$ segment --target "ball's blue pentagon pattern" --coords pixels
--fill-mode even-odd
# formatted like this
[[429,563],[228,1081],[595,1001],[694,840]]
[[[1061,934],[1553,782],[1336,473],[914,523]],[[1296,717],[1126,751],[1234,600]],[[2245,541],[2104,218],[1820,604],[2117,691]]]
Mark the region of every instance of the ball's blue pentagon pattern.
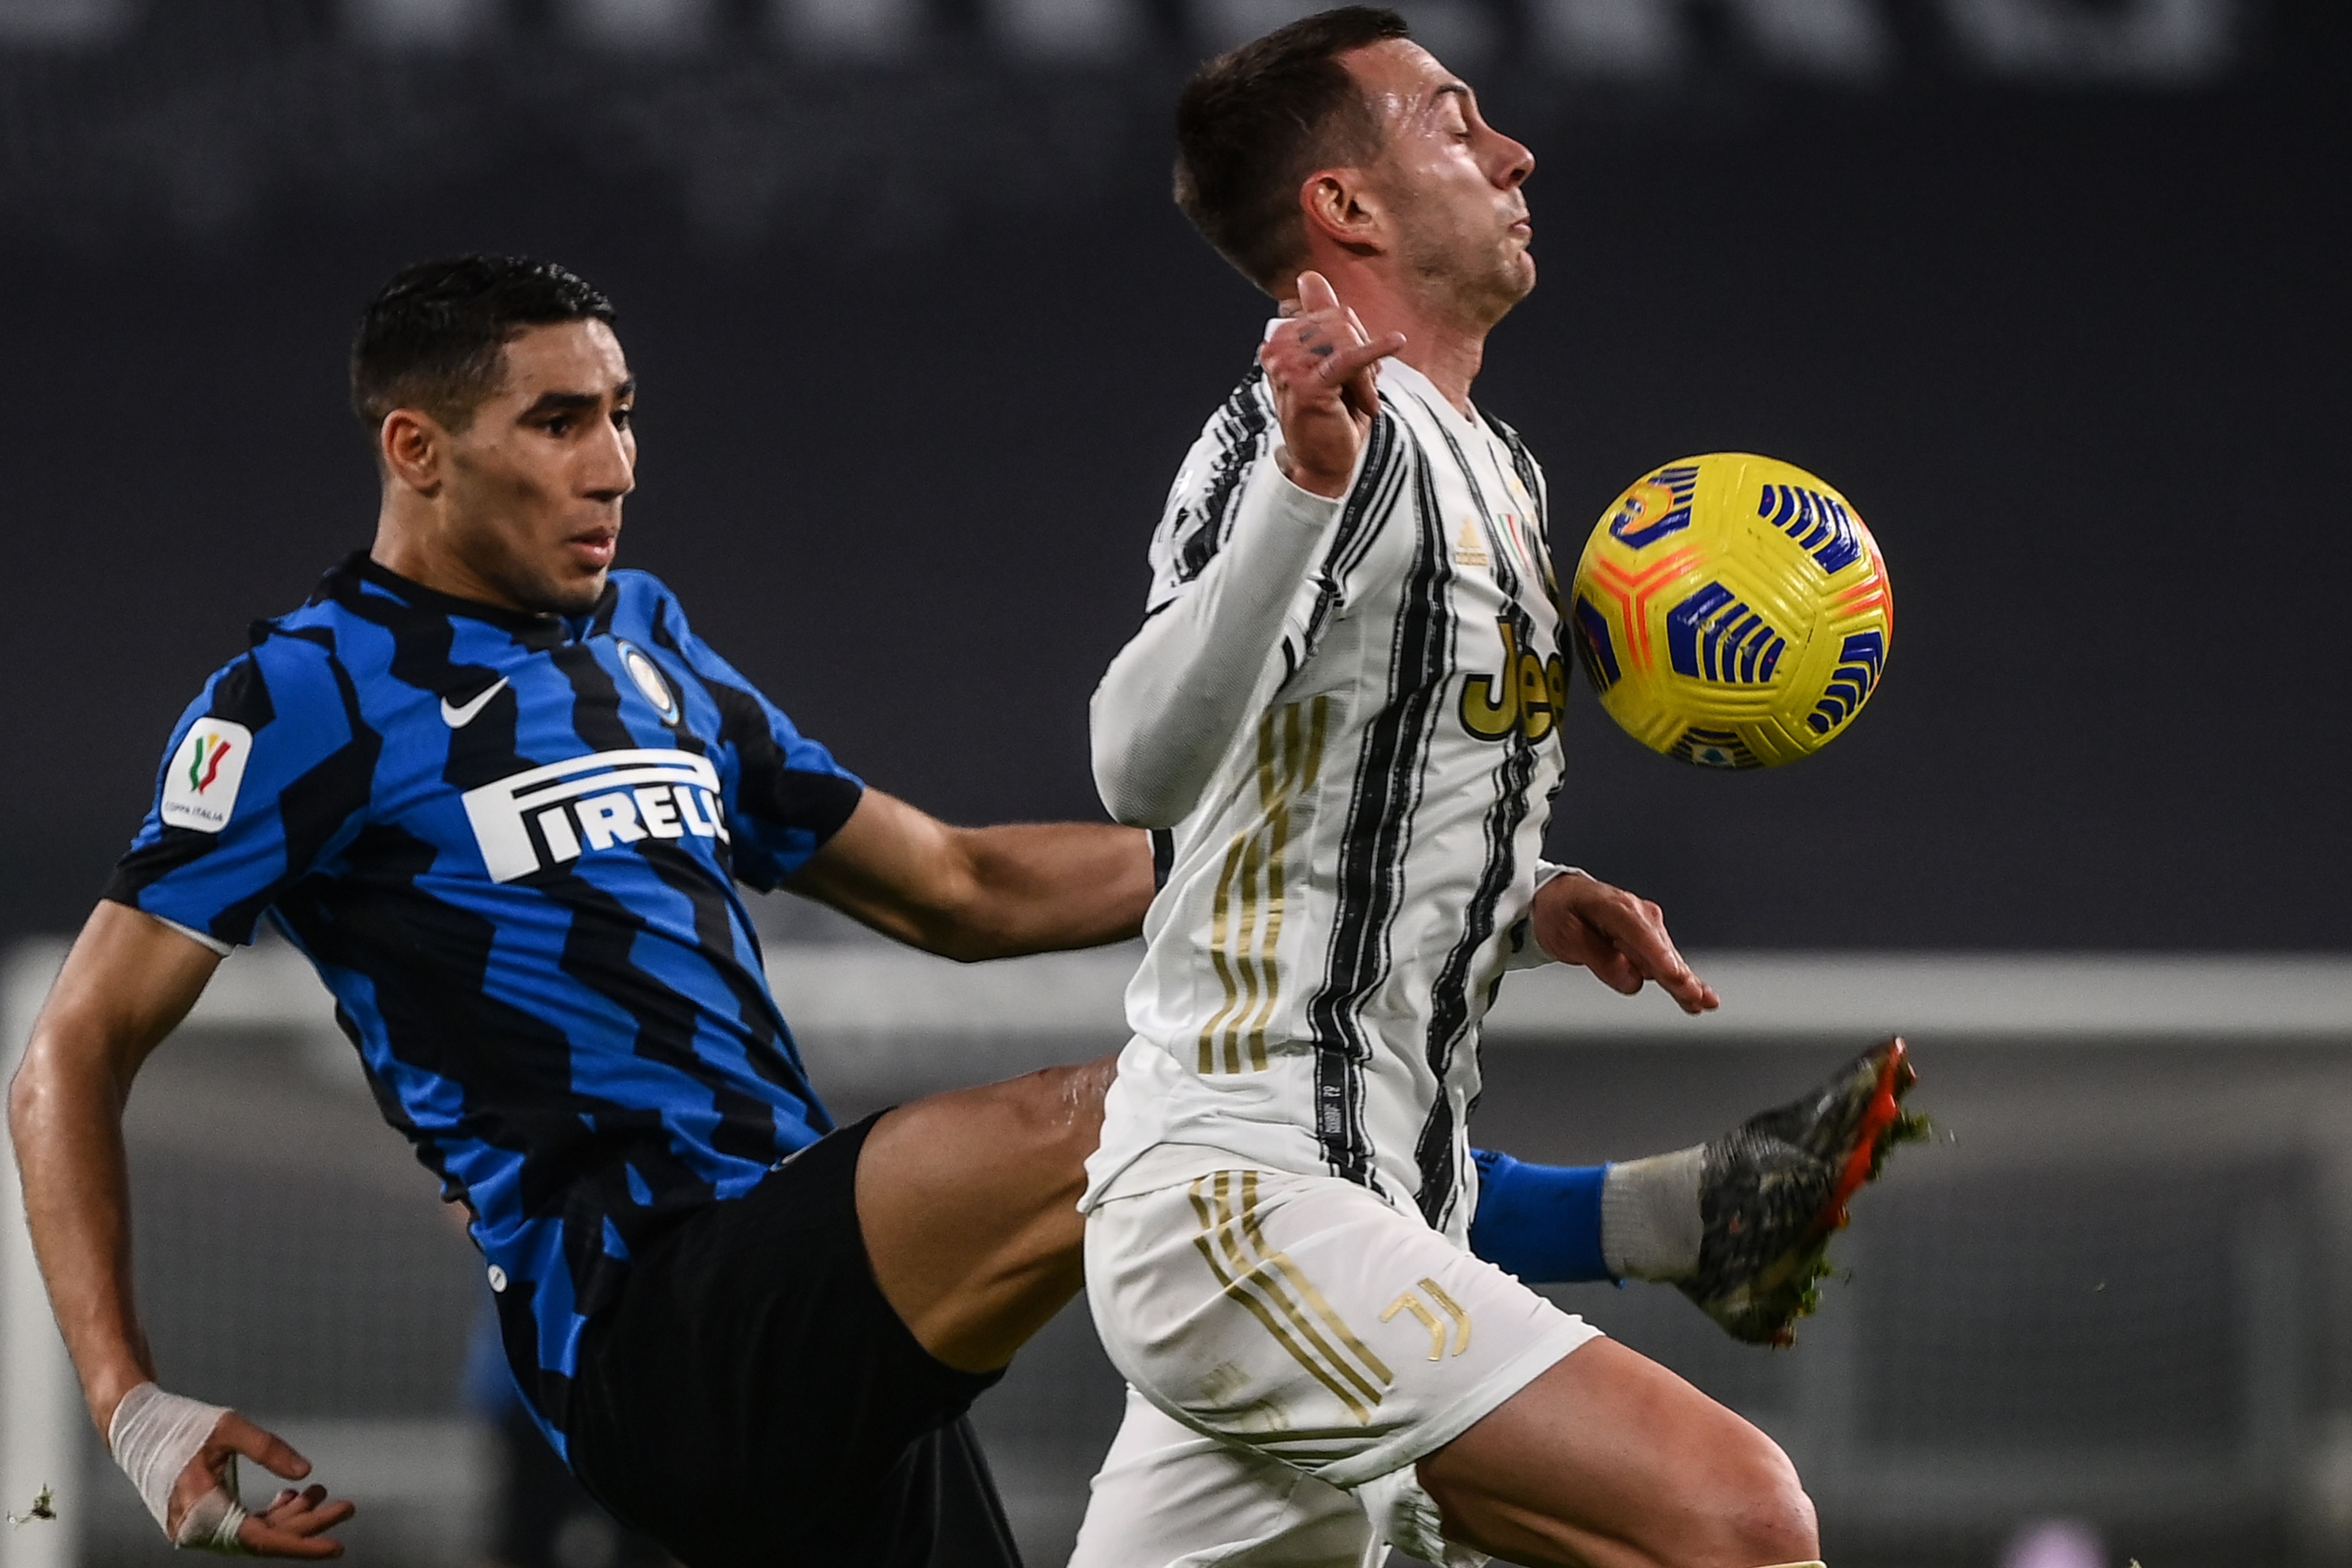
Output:
[[1885,637],[1879,630],[1853,633],[1845,638],[1839,665],[1820,702],[1807,719],[1808,726],[1824,737],[1857,711],[1875,686],[1885,658]]
[[1709,583],[1673,607],[1666,616],[1667,640],[1673,668],[1684,676],[1727,684],[1769,683],[1787,641],[1720,583]]

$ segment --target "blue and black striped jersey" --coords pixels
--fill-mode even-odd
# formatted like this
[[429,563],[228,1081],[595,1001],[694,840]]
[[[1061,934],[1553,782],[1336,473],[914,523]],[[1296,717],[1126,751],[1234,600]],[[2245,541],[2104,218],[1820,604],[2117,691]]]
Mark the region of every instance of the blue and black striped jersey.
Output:
[[651,575],[617,572],[593,612],[566,619],[509,612],[439,595],[356,555],[329,574],[302,609],[254,626],[252,648],[216,674],[178,724],[152,809],[107,892],[221,949],[249,942],[265,914],[309,957],[337,1000],[338,1022],[357,1045],[383,1113],[473,1215],[519,1382],[560,1447],[581,1330],[615,1293],[631,1256],[697,1205],[745,1194],[779,1161],[831,1129],[766,982],[756,936],[733,884],[772,889],[803,865],[855,810],[863,786],[691,632],[676,597]]

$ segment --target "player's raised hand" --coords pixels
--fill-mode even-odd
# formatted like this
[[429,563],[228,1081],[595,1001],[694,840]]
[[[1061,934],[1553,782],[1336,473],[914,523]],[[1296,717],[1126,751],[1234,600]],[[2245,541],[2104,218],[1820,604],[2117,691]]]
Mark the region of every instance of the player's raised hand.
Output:
[[1558,961],[1584,966],[1613,989],[1629,995],[1638,993],[1645,981],[1657,983],[1687,1015],[1715,1010],[1721,1002],[1714,989],[1696,975],[1674,946],[1659,905],[1578,872],[1554,878],[1539,890],[1532,913],[1536,939],[1546,952]]
[[1378,410],[1377,363],[1405,346],[1404,335],[1393,331],[1373,341],[1353,312],[1342,305],[1328,279],[1311,269],[1298,275],[1297,302],[1263,344],[1259,356],[1269,383],[1283,436],[1285,473],[1300,488],[1331,498],[1344,494],[1353,474],[1358,455]]

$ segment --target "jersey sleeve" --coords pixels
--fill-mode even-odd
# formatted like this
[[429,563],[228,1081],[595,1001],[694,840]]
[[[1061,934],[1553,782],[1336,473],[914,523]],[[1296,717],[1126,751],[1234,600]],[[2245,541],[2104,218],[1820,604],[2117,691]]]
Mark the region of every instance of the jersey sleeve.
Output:
[[1276,654],[1284,642],[1307,571],[1328,536],[1339,503],[1301,490],[1270,465],[1262,465],[1252,474],[1235,514],[1234,543],[1187,593],[1147,621],[1107,669],[1090,704],[1091,755],[1098,794],[1115,821],[1164,830],[1189,816],[1238,731],[1296,663]]
[[1151,546],[1152,584],[1144,625],[1109,666],[1090,704],[1092,761],[1098,793],[1116,821],[1166,829],[1190,815],[1240,726],[1312,655],[1320,631],[1344,605],[1344,588],[1376,510],[1369,498],[1390,482],[1394,443],[1388,416],[1376,424],[1348,495],[1333,500],[1302,490],[1281,473],[1277,457],[1279,431],[1262,374],[1253,372],[1212,419],[1180,471]]
[[220,952],[252,942],[259,917],[283,892],[341,848],[364,822],[379,744],[361,720],[354,689],[329,649],[299,637],[272,634],[215,676],[174,727],[151,808],[103,896],[170,922]]
[[759,891],[772,890],[797,872],[848,819],[863,797],[864,782],[838,763],[824,745],[801,733],[785,713],[690,630],[674,599],[664,607],[674,649],[698,678],[720,711],[719,742],[732,750],[737,764],[732,796],[726,802],[731,821],[733,875]]

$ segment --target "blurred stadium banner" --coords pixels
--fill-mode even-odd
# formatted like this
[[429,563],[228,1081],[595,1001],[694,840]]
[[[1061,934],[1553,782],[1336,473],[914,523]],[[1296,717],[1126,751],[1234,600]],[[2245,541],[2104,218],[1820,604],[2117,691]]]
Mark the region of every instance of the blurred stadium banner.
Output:
[[[1174,72],[1205,54],[1315,7],[1292,0],[213,0],[200,6],[142,0],[9,0],[0,6],[0,216],[21,233],[88,244],[158,231],[213,239],[247,230],[289,195],[340,210],[503,170],[546,179],[545,149],[576,142],[584,115],[604,127],[592,153],[599,175],[645,176],[677,194],[697,233],[738,247],[789,231],[871,246],[900,243],[965,204],[1063,209],[1099,198],[1141,154],[1159,163]],[[1407,0],[1417,36],[1474,80],[1524,134],[1553,117],[1654,119],[1700,130],[1922,89],[2170,93],[2229,84],[2264,58],[2265,19],[2249,0]],[[887,169],[891,191],[866,188]]]
[[[1517,976],[1490,1023],[1480,1139],[1540,1159],[1613,1158],[1695,1140],[1798,1088],[1860,1043],[1898,1027],[1914,1042],[1940,1140],[1904,1154],[1834,1255],[1849,1273],[1792,1352],[1768,1354],[1726,1342],[1669,1289],[1575,1287],[1559,1299],[1765,1425],[1805,1469],[1844,1568],[1990,1562],[2006,1534],[2039,1518],[2090,1518],[2144,1561],[2324,1563],[2352,1553],[2352,958],[1753,952],[1698,956],[1727,1001],[1717,1017],[1689,1021],[1654,994],[1627,1000],[1565,970]],[[129,1112],[141,1300],[158,1354],[175,1384],[276,1424],[363,1507],[352,1547],[372,1563],[456,1567],[478,1554],[492,1450],[457,1393],[468,1330],[484,1297],[478,1264],[397,1139],[382,1127],[324,994],[299,955],[273,943],[230,960],[178,1038],[143,1076]],[[1115,1049],[1131,954],[1122,950],[965,967],[854,940],[772,945],[770,972],[818,1085],[843,1118],[912,1095]],[[11,1512],[54,1488],[58,1520],[0,1531],[0,1568],[163,1563],[165,1548],[90,1434],[29,1252],[10,1160],[0,1246],[0,1493]],[[977,1410],[1033,1563],[1061,1562],[1118,1407],[1118,1386],[1079,1308],[1056,1321]],[[12,1063],[63,951],[44,942],[16,949],[0,977],[0,1017]]]
[[[2229,64],[2239,29],[2239,0],[1532,0],[1522,9],[1482,0],[1401,0],[1399,7],[1434,47],[1466,59],[1489,57],[1520,14],[1542,62],[1570,71],[1643,77],[1668,76],[1687,63],[1715,11],[1760,59],[1799,70],[1869,79],[1897,66],[1905,51],[1902,21],[1916,15],[1963,57],[1993,72],[2181,80],[2209,76]],[[556,35],[594,48],[630,52],[704,49],[733,36],[764,37],[811,56],[906,59],[958,26],[958,8],[915,0],[768,0],[750,9],[710,0],[557,0],[547,11]],[[977,10],[982,34],[1014,58],[1101,63],[1130,58],[1170,42],[1220,47],[1321,7],[1297,0],[1187,0],[1173,11],[1145,0],[986,0]],[[330,32],[380,48],[485,48],[521,28],[543,9],[503,0],[344,0],[331,12]],[[13,0],[0,10],[0,44],[24,48],[101,49],[133,37],[152,7],[137,0]],[[299,26],[308,8],[249,0],[240,6],[280,32]]]

